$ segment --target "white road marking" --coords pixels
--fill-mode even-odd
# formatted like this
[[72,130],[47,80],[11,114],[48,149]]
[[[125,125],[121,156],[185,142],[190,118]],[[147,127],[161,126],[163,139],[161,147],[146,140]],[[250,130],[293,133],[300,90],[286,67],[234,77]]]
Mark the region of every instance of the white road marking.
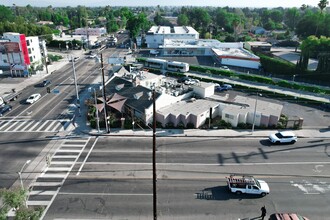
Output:
[[[156,163],[159,165],[167,165],[176,166],[180,165],[189,166],[220,166],[218,165],[227,166],[250,166],[263,165],[261,166],[268,165],[301,165],[320,164],[330,164],[330,162],[279,162],[267,163],[262,162],[258,163],[238,163],[240,164],[234,163],[223,163],[225,164],[216,163],[211,164],[203,163]],[[149,165],[152,163],[123,162],[86,162],[86,164],[95,165],[143,165]]]
[[103,195],[108,196],[153,196],[153,194],[144,194],[138,193],[134,194],[130,193],[76,193],[64,192],[60,192],[57,194],[64,195],[94,195],[105,196]]
[[80,173],[87,160],[89,157],[89,156],[93,150],[95,145],[96,145],[97,141],[98,141],[98,137],[97,137],[94,142],[90,150],[86,156],[77,173],[76,172],[77,177]]

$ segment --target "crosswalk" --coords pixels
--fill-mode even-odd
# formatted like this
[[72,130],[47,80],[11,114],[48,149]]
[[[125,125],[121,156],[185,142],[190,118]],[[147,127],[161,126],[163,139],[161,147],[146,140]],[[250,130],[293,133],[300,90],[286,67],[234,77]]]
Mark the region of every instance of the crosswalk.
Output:
[[30,189],[29,196],[27,200],[27,206],[45,206],[47,210],[58,193],[65,180],[68,176],[81,154],[84,150],[88,143],[91,138],[86,136],[86,138],[72,139],[66,139],[60,146],[52,156],[48,156],[47,161],[48,165],[34,182],[30,185]]
[[69,125],[70,124],[70,120],[69,119],[47,120],[40,120],[22,119],[18,119],[12,120],[14,119],[10,120],[0,120],[0,133],[3,132],[56,132],[65,130]]

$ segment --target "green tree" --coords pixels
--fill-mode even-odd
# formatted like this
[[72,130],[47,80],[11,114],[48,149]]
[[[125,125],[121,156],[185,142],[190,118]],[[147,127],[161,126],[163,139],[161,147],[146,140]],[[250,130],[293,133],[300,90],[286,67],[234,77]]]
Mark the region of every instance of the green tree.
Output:
[[180,14],[177,19],[177,21],[178,25],[183,26],[188,26],[189,24],[189,20],[186,14]]
[[273,11],[272,9],[269,15],[269,16],[272,20],[273,21],[276,23],[281,23],[283,20],[283,12],[279,10],[275,9]]
[[310,36],[305,40],[303,41],[300,47],[301,49],[301,53],[299,61],[297,63],[297,67],[302,70],[306,70],[308,66],[309,59],[314,52],[315,54],[316,49],[319,45],[319,39],[315,36]]
[[294,7],[292,8],[290,8],[285,11],[284,21],[286,25],[291,29],[289,30],[294,30],[299,19],[300,15],[300,13],[298,9]]
[[7,7],[3,5],[0,5],[0,22],[8,21],[12,21],[14,17],[12,11]]
[[132,38],[134,38],[139,35],[140,31],[144,31],[149,29],[151,25],[147,18],[146,14],[142,13],[141,13],[136,16],[134,16],[127,21],[127,29],[130,30],[130,34]]
[[318,4],[319,9],[320,7],[321,13],[323,13],[323,11],[327,6],[329,3],[329,1],[325,0],[320,0],[320,1]]

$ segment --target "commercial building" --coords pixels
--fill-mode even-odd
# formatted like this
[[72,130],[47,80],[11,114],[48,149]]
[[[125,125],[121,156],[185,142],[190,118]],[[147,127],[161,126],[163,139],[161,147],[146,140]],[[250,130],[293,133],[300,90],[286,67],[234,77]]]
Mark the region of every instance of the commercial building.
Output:
[[77,35],[83,35],[96,36],[100,36],[107,33],[107,32],[106,28],[102,27],[103,28],[79,28],[75,29],[74,34]]
[[45,42],[40,42],[38,37],[27,37],[23,34],[8,32],[3,34],[3,37],[0,41],[0,51],[1,49],[0,58],[0,68],[7,70],[9,69],[13,75],[27,76],[29,74],[29,70],[31,69],[35,70],[39,68],[43,68],[43,55],[47,56],[47,51],[45,46]]
[[214,94],[214,83],[198,82],[192,85],[186,85],[183,83],[178,83],[177,79],[154,74],[144,71],[135,71],[131,72],[121,69],[110,79],[106,86],[106,93],[109,97],[108,105],[116,109],[121,113],[124,113],[132,118],[138,118],[147,124],[152,123],[153,110],[152,105],[152,91],[155,90],[156,114],[156,119],[164,128],[170,124],[174,126],[181,126],[198,128],[206,123],[208,118],[212,118],[220,117],[234,127],[241,123],[254,124],[257,126],[262,126],[267,127],[276,125],[282,112],[283,105],[276,104],[241,96],[229,99],[227,95],[221,96]]
[[233,66],[254,69],[259,69],[260,65],[260,58],[244,48],[244,44],[241,42],[223,43],[213,39],[199,39],[199,35],[197,31],[190,27],[175,27],[173,28],[161,26],[154,26],[146,33],[145,40],[148,48],[159,49],[160,53],[160,56],[200,56],[211,56],[218,64],[228,66]]
[[173,27],[165,26],[152,26],[146,34],[145,37],[145,44],[146,42],[148,48],[158,48],[163,45],[164,45],[166,39],[167,40],[179,40],[185,42],[194,42],[199,39],[199,34],[194,28],[187,26],[177,26]]

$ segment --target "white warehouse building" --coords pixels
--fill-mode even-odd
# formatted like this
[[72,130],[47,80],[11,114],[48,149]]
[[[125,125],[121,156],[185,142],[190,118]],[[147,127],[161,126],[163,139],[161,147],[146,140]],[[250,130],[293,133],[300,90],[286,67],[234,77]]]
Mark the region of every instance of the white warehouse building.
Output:
[[148,32],[146,33],[145,40],[146,43],[148,48],[159,48],[159,46],[164,45],[164,40],[172,39],[175,40],[180,40],[186,42],[194,42],[198,40],[199,38],[199,33],[193,28],[189,26],[176,26],[172,28],[168,26],[152,26]]

